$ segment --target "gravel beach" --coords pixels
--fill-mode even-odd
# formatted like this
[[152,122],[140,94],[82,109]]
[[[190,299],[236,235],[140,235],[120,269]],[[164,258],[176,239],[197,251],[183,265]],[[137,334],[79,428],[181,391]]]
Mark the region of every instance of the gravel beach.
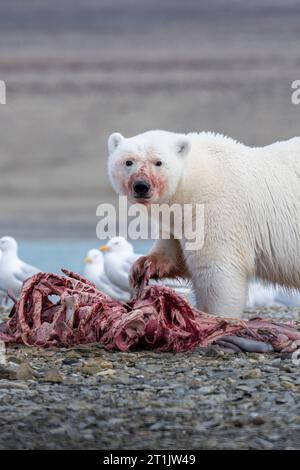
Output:
[[[240,0],[164,0],[75,0],[45,1],[0,0],[0,78],[7,84],[7,104],[0,108],[0,209],[1,235],[10,234],[20,240],[77,240],[94,238],[97,221],[96,210],[98,203],[118,203],[107,176],[107,137],[115,130],[129,137],[148,129],[163,129],[183,132],[211,130],[229,135],[249,145],[260,146],[299,135],[299,107],[291,102],[291,83],[299,77],[300,8],[296,0],[272,0],[244,2]],[[97,345],[67,349],[41,349],[10,346],[0,357],[0,449],[300,449],[300,366],[293,363],[290,356],[281,354],[226,354],[216,348],[179,354],[138,351],[127,353],[109,353]],[[300,319],[300,309],[265,309],[245,312],[246,317],[260,315],[285,320]],[[46,244],[42,248],[44,265],[61,257],[57,246],[51,249]]]
[[[0,449],[300,449],[300,385],[299,366],[293,364],[290,355],[278,354],[226,354],[214,348],[179,354],[138,351],[127,353],[109,353],[97,345],[63,349],[42,349],[22,347],[8,347],[6,357],[6,363],[0,365]],[[260,315],[272,317],[278,320],[300,319],[300,310],[277,309],[247,311],[245,317]]]

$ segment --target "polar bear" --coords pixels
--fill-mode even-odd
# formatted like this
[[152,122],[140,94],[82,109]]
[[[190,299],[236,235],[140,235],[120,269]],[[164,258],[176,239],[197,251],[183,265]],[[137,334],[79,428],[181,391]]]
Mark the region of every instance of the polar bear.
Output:
[[148,256],[141,257],[132,268],[131,283],[136,284],[146,268],[151,270],[151,276],[158,278],[182,276],[190,276],[194,287],[198,309],[212,314],[240,317],[245,306],[249,280],[254,277],[293,289],[300,287],[300,137],[259,148],[251,148],[223,135],[207,132],[182,134],[156,130],[146,132],[130,138],[125,138],[119,133],[113,133],[108,140],[109,157],[108,166],[109,176],[113,186],[118,193],[127,196],[131,202],[139,202],[148,207],[154,204],[204,204],[204,243],[200,250],[186,250],[185,239],[179,240],[175,238],[157,240]]

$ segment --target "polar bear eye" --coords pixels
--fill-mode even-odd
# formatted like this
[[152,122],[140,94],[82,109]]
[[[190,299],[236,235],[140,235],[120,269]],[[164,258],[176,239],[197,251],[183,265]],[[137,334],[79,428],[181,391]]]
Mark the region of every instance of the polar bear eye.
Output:
[[159,167],[162,166],[162,161],[156,161],[155,166]]
[[129,167],[133,165],[133,162],[131,160],[127,160],[125,163],[127,167]]

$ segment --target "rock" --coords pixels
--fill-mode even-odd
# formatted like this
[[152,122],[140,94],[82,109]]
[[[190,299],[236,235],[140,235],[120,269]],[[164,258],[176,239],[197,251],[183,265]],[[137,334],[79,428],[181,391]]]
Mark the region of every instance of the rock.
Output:
[[48,369],[40,380],[40,381],[44,382],[55,383],[59,383],[63,382],[63,378],[57,369],[53,368],[54,369]]
[[35,378],[36,374],[29,364],[26,362],[24,362],[20,364],[15,371],[17,381],[18,380],[30,380]]
[[280,434],[274,433],[268,435],[268,440],[273,441],[278,441],[280,438],[281,437]]
[[[132,383],[132,381],[129,375],[125,373],[117,373],[119,374],[115,374],[112,381],[114,384],[127,385],[131,383]],[[145,386],[143,384],[143,390]]]
[[73,359],[65,358],[64,360],[63,358],[62,364],[67,365],[72,365],[77,363],[78,361],[77,359]]
[[251,418],[251,422],[256,425],[261,425],[265,423],[265,418],[263,416],[256,413],[252,413],[250,416]]
[[294,380],[293,376],[289,375],[280,375],[279,377],[280,381],[287,382],[293,382]]
[[200,387],[199,389],[199,393],[203,395],[207,395],[212,394],[216,392],[216,387],[212,386],[203,386],[205,387]]
[[14,356],[7,356],[7,363],[20,364],[22,363],[22,359],[18,357]]
[[263,363],[267,361],[267,356],[264,354],[258,353],[258,354],[257,358],[258,362]]
[[290,382],[284,381],[283,381],[280,383],[281,387],[282,387],[287,390],[292,391],[300,391],[300,387]]
[[249,370],[243,377],[246,379],[256,379],[260,378],[262,374],[260,369],[251,369],[253,370]]
[[232,424],[236,427],[243,427],[245,424],[245,420],[243,418],[237,417],[232,420]]
[[10,389],[23,390],[28,390],[28,385],[19,382],[6,380],[1,380],[0,383],[0,390]]
[[11,375],[13,372],[9,367],[4,365],[0,365],[0,380],[5,379],[12,379]]
[[97,373],[97,376],[107,377],[115,375],[116,371],[112,369],[106,369],[108,370],[104,370]]
[[231,385],[232,385],[236,384],[236,380],[232,379],[234,378],[228,377],[226,380],[227,383]]
[[153,424],[149,427],[149,430],[154,431],[158,431],[164,429],[165,425],[165,423],[163,422],[157,422]]
[[64,358],[62,362],[63,364],[70,365],[74,364],[80,360],[81,358],[82,360],[82,356],[78,351],[72,350],[71,350],[66,353]]
[[295,366],[292,366],[288,364],[284,364],[284,363],[280,365],[280,369],[283,371],[288,372],[286,373],[291,373],[295,372]]
[[207,357],[218,358],[222,358],[225,356],[227,357],[223,351],[216,346],[213,346],[215,345],[207,347],[204,351],[204,356]]
[[103,371],[104,370],[108,370],[113,368],[113,363],[105,360],[100,357],[101,358],[94,358],[87,361],[78,369],[78,371],[85,375],[94,375],[99,373]]
[[289,402],[288,397],[284,396],[280,396],[276,397],[276,400],[275,400],[277,404],[284,404],[288,402],[288,400]]

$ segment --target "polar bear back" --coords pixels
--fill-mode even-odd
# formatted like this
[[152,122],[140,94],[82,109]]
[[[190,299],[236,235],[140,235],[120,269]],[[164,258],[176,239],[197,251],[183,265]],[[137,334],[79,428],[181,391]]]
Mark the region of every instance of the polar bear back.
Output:
[[194,202],[204,203],[206,214],[206,245],[202,253],[212,250],[211,244],[213,239],[217,249],[228,240],[232,240],[232,250],[239,254],[247,252],[248,274],[265,278],[273,282],[300,288],[300,265],[299,261],[300,247],[300,138],[297,137],[285,142],[279,142],[263,147],[252,148],[225,137],[208,133],[190,134],[192,149],[187,159],[183,175],[174,200],[180,202],[182,194],[186,194],[184,202],[188,202],[189,198]]

